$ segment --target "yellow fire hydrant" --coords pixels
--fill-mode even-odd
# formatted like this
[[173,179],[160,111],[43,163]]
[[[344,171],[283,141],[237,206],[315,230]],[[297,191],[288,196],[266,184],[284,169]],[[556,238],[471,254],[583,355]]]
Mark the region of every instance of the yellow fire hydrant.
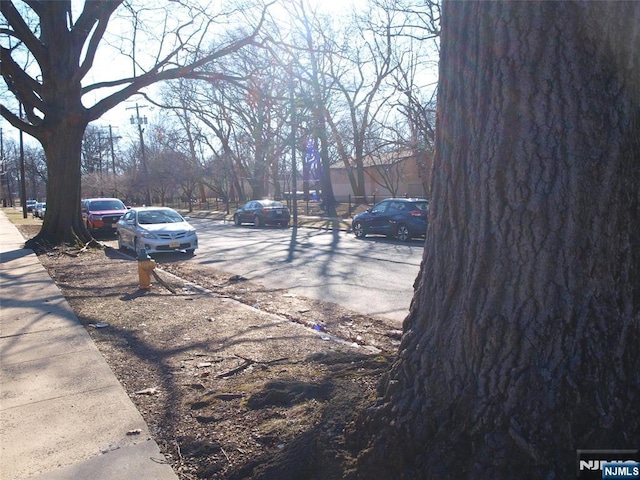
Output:
[[137,258],[138,262],[139,284],[139,288],[145,290],[151,290],[151,273],[156,267],[156,262],[147,254],[145,249],[141,249]]

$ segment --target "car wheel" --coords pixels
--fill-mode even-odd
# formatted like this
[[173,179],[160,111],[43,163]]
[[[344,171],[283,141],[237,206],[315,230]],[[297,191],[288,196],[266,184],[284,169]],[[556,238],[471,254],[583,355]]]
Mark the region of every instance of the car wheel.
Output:
[[239,216],[236,214],[234,214],[233,219],[234,223],[236,226],[240,226],[241,224],[241,222]]
[[140,252],[140,248],[138,244],[138,240],[136,236],[133,241],[133,250],[135,254],[135,255],[137,258]]
[[409,230],[407,226],[403,224],[400,224],[396,229],[396,238],[401,241],[406,241],[410,240],[411,236]]
[[353,231],[356,238],[364,238],[366,235],[365,231],[364,226],[361,222],[358,221],[353,224]]
[[261,226],[261,222],[259,217],[257,216],[258,215],[254,216],[253,222],[255,227],[259,227]]
[[122,241],[122,239],[120,233],[117,233],[117,241],[118,249],[121,251],[125,249],[125,247]]

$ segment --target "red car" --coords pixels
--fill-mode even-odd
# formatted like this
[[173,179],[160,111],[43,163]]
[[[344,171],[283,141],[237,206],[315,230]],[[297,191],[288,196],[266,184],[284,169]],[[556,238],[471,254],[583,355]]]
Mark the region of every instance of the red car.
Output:
[[91,231],[110,231],[115,232],[117,223],[120,219],[127,209],[123,202],[116,198],[93,198],[82,200],[81,209],[82,217],[88,230]]

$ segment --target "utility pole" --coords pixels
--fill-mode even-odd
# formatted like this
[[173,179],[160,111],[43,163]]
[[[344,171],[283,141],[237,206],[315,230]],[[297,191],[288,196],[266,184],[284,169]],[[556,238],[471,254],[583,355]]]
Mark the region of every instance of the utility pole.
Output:
[[140,108],[137,102],[135,107],[129,107],[126,109],[131,109],[135,108],[136,112],[135,117],[131,115],[130,123],[138,125],[141,153],[141,162],[143,170],[143,182],[145,190],[145,199],[146,205],[151,205],[151,198],[149,186],[149,181],[147,164],[145,150],[142,125],[147,123],[147,117],[140,117],[139,109]]
[[[26,190],[25,170],[24,159],[23,132],[20,128],[19,133],[20,159],[21,188],[21,203],[23,214],[23,218],[27,219]],[[22,121],[22,102],[19,105],[19,116]]]
[[[97,169],[100,174],[102,174],[103,167],[102,152],[102,132],[103,131],[99,130],[97,131],[98,137],[98,169]],[[101,196],[103,196],[102,193]]]
[[9,163],[6,157],[5,157],[3,141],[3,133],[1,128],[0,131],[0,158],[2,162],[2,177],[1,177],[3,197],[3,207],[14,207],[14,201],[13,194],[11,188],[11,180],[9,170]]
[[[115,162],[114,144],[113,142],[114,138],[112,130],[112,126],[110,123],[109,128],[110,149],[111,157],[112,169],[114,185],[114,197],[118,197],[117,182],[117,176]],[[119,139],[121,137],[115,137]]]
[[2,206],[7,208],[7,187],[6,189],[7,181],[7,171],[6,164],[4,156],[3,141],[3,132],[0,127],[0,194],[2,197]]
[[113,134],[112,130],[112,126],[110,123],[109,128],[110,148],[112,167],[112,172],[115,177],[116,173],[115,159],[114,146],[114,141],[113,143],[114,138],[118,139],[121,137],[114,137]]

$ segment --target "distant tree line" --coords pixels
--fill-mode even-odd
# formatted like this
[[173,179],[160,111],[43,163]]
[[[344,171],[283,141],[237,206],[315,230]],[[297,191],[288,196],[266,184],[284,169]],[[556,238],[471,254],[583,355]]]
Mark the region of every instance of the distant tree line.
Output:
[[[383,167],[394,160],[394,152],[413,152],[427,168],[433,153],[437,45],[439,14],[429,5],[408,9],[399,1],[371,1],[366,10],[353,11],[336,21],[336,17],[310,8],[303,2],[287,3],[269,11],[263,29],[270,34],[261,44],[248,46],[223,57],[194,78],[180,78],[168,81],[141,100],[149,123],[138,126],[133,124],[105,125],[98,120],[86,127],[81,148],[81,196],[115,195],[131,203],[145,203],[147,190],[153,204],[179,199],[187,201],[213,196],[233,202],[268,196],[279,198],[292,190],[293,153],[298,179],[307,178],[296,189],[323,191],[326,205],[334,203],[328,168],[334,165],[346,167],[354,197],[366,200],[365,182],[366,178],[365,160]],[[43,151],[29,146],[27,166],[27,197],[46,197],[47,167]],[[10,141],[4,153],[15,196],[19,185],[17,149]],[[309,178],[305,171],[305,151],[310,140],[318,152],[322,176]]]

